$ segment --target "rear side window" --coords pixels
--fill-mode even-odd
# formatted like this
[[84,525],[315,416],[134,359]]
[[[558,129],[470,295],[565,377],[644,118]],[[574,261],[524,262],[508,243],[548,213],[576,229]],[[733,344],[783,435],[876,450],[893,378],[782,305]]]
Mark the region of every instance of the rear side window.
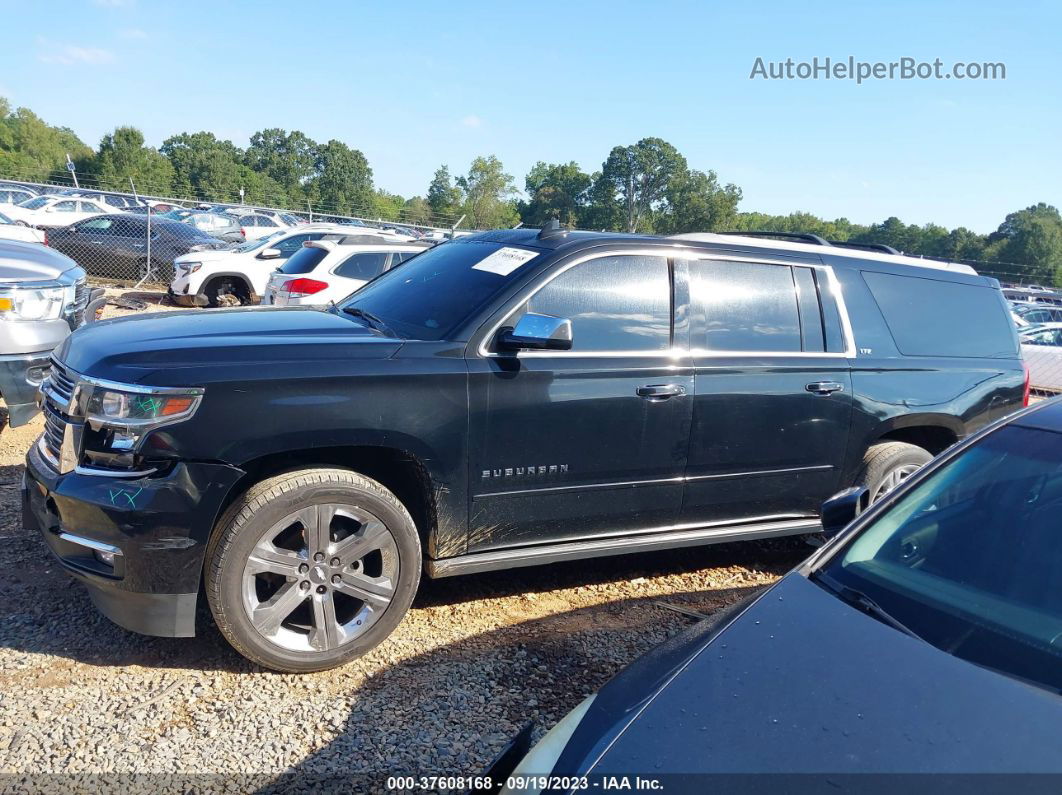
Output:
[[[734,352],[801,352],[802,337],[796,285],[791,266],[729,261],[695,261],[691,264],[691,297],[696,312],[703,313],[704,334],[701,345],[708,350]],[[821,338],[816,349],[822,351]]]
[[584,262],[563,272],[534,295],[528,303],[528,311],[568,319],[572,322],[573,342],[572,351],[647,351],[668,349],[671,344],[671,288],[667,258],[644,256],[609,256]]
[[364,252],[351,255],[335,268],[334,273],[339,276],[352,279],[367,281],[374,278],[383,272],[388,256],[386,252]]
[[329,253],[326,249],[317,247],[303,247],[290,256],[278,270],[283,273],[293,275],[307,274],[313,271],[316,267]]
[[999,292],[992,288],[933,279],[864,271],[862,275],[880,309],[900,353],[910,356],[972,357],[1005,357],[1017,355],[1014,332],[1011,321],[1004,309]]

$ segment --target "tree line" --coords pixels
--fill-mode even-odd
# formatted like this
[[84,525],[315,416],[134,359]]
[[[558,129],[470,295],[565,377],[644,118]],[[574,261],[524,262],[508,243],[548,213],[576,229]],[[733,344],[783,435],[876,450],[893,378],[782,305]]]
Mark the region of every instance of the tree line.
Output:
[[671,143],[652,137],[611,149],[598,171],[587,172],[578,163],[536,163],[524,178],[523,193],[497,156],[477,156],[464,173],[452,173],[445,164],[435,172],[423,196],[404,197],[377,187],[365,154],[336,139],[318,143],[300,131],[271,128],[254,133],[244,149],[207,131],[175,134],[157,148],[146,146],[142,132],[125,125],[104,136],[95,150],[83,142],[70,128],[51,126],[26,108],[13,109],[0,97],[0,176],[31,181],[64,182],[66,157],[71,158],[84,185],[127,192],[132,184],[143,194],[251,204],[428,225],[480,228],[539,226],[552,218],[574,228],[665,234],[699,231],[771,231],[815,234],[832,241],[885,244],[909,254],[965,261],[1006,280],[1062,285],[1062,218],[1055,207],[1041,203],[1010,213],[992,234],[980,234],[961,226],[950,230],[937,224],[906,224],[894,216],[875,224],[856,224],[845,218],[827,220],[801,211],[782,216],[738,210],[743,195],[738,185],[721,183],[715,171],[694,169]]

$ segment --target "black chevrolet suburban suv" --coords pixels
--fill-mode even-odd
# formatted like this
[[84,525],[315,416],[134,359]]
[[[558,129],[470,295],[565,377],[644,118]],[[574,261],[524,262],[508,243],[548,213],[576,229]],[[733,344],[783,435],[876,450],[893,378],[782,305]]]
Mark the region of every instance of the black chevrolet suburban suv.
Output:
[[553,227],[479,233],[425,251],[328,309],[257,308],[152,314],[98,323],[75,333],[59,348],[41,394],[47,429],[28,455],[23,514],[109,618],[132,631],[165,636],[193,636],[197,603],[204,594],[221,633],[245,656],[269,668],[302,673],[338,665],[381,643],[403,618],[423,573],[437,577],[604,555],[816,532],[819,502],[840,489],[863,483],[878,497],[949,445],[1024,404],[1028,383],[999,284],[964,267],[806,240],[718,235],[660,237],[572,232]]

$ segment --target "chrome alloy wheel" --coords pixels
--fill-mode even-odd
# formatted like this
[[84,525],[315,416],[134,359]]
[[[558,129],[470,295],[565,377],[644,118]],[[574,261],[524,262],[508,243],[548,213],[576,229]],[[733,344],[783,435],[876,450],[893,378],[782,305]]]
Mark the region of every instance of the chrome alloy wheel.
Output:
[[870,502],[873,503],[877,501],[887,494],[899,487],[908,477],[916,472],[920,469],[920,465],[916,464],[903,464],[889,470],[877,485],[870,498]]
[[394,537],[377,515],[350,504],[313,504],[292,513],[269,528],[256,543],[243,570],[243,604],[249,620],[260,634],[276,645],[292,651],[318,652],[335,650],[361,635],[378,620],[392,602],[399,571],[399,553]]

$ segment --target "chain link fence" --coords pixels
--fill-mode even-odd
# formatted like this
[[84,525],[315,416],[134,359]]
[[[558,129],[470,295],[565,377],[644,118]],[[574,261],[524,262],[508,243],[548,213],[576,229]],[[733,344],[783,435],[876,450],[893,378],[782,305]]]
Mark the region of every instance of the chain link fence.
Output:
[[439,239],[453,234],[455,228],[329,213],[309,205],[305,211],[159,196],[146,196],[138,192],[106,191],[80,186],[18,180],[0,175],[0,213],[22,228],[0,236],[39,240],[75,260],[95,282],[129,286],[166,286],[174,277],[174,259],[185,254],[251,244],[274,234],[312,223],[325,222],[343,225],[354,234],[367,228],[389,229],[415,237],[428,236]]

